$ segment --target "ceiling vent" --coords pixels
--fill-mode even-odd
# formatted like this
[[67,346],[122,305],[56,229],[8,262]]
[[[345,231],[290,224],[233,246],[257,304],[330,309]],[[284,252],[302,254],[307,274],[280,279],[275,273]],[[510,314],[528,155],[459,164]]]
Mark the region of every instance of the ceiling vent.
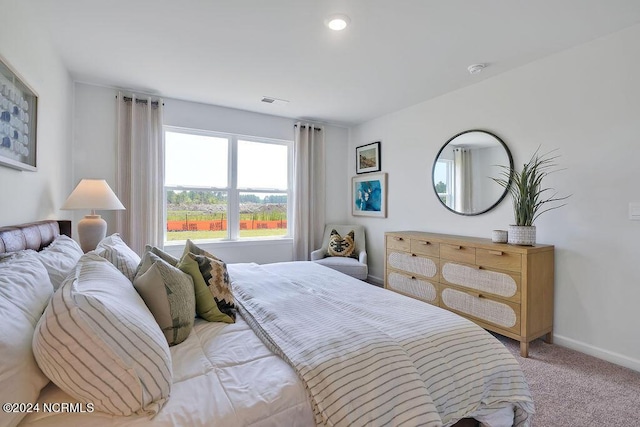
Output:
[[289,101],[287,100],[277,98],[273,97],[263,96],[263,99],[262,97],[261,102],[272,104],[275,103],[289,103]]

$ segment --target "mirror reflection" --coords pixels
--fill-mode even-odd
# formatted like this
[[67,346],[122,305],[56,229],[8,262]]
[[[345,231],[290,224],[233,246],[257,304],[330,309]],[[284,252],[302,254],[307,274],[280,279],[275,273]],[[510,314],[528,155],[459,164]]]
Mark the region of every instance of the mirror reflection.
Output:
[[494,182],[491,178],[499,176],[500,171],[499,164],[513,168],[513,160],[510,151],[501,139],[490,132],[479,130],[469,130],[453,136],[440,150],[433,165],[432,176],[433,186],[437,196],[444,206],[456,213],[464,215],[476,215],[489,211],[494,207],[505,197],[507,190]]

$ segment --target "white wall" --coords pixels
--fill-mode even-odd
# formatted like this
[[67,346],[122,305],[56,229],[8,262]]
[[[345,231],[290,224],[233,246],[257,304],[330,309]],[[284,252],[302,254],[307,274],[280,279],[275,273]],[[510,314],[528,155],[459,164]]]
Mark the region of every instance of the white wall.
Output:
[[[116,157],[116,89],[85,84],[75,83],[74,143],[74,182],[84,177],[104,178],[115,187]],[[291,119],[210,105],[172,99],[164,99],[164,125],[199,129],[278,139],[293,140],[293,127],[295,120]],[[342,185],[346,178],[347,168],[348,129],[332,126],[325,126],[325,136],[327,155],[327,187],[334,189],[327,193],[326,221],[340,222],[346,220],[346,210],[343,204],[349,188]],[[265,242],[219,243],[205,246],[227,262],[252,262],[265,263],[292,260],[292,241],[288,238],[283,242],[269,244]],[[115,232],[115,214],[107,212],[101,212],[109,226],[109,233]],[[166,248],[170,253],[181,254],[183,246]],[[83,213],[75,215],[75,222],[82,217]]]
[[555,342],[640,370],[640,335],[637,330],[640,295],[640,221],[628,221],[628,202],[640,200],[640,117],[640,85],[637,74],[640,64],[640,25],[547,58],[438,98],[374,120],[352,129],[350,140],[351,152],[357,145],[382,139],[383,167],[388,174],[388,219],[352,218],[368,228],[370,273],[382,280],[384,257],[384,231],[412,229],[484,237],[490,237],[492,229],[505,229],[513,220],[510,199],[505,199],[495,210],[477,217],[456,216],[440,205],[433,193],[430,175],[433,159],[442,145],[452,136],[466,129],[485,129],[499,135],[512,151],[516,167],[525,162],[540,144],[543,150],[559,149],[559,164],[567,170],[548,177],[546,184],[565,194],[572,194],[566,207],[543,215],[537,222],[538,241],[556,246]]
[[0,28],[0,54],[38,94],[37,151],[37,172],[18,171],[0,165],[0,226],[46,219],[65,219],[70,217],[69,212],[58,211],[72,189],[70,152],[71,144],[71,111],[73,106],[72,83],[67,71],[60,59],[54,52],[47,36],[29,17],[31,13],[29,6],[17,0],[2,0],[0,7],[3,19]]

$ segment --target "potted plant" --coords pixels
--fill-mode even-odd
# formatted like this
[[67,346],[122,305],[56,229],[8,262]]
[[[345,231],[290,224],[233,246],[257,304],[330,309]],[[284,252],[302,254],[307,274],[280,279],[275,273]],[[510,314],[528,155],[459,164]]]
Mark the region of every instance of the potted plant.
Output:
[[500,178],[491,178],[497,183],[508,190],[512,196],[515,220],[515,224],[509,226],[508,235],[508,243],[520,245],[536,245],[536,229],[534,225],[535,220],[542,214],[565,205],[556,203],[566,199],[570,196],[557,197],[557,193],[551,188],[543,187],[542,182],[545,177],[556,170],[557,165],[554,160],[560,156],[553,156],[551,152],[539,154],[539,147],[527,163],[525,163],[520,171],[511,170],[508,166],[500,166],[503,170]]

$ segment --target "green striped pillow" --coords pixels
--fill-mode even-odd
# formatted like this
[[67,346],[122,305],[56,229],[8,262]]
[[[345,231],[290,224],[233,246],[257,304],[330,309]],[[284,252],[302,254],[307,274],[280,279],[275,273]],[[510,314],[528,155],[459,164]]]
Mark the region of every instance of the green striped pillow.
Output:
[[152,415],[158,412],[168,398],[172,382],[172,371],[170,351],[165,337],[143,301],[127,278],[108,261],[92,252],[82,255],[74,273],[68,277],[54,295],[36,327],[33,339],[33,351],[38,365],[48,378],[64,391],[84,403],[93,403],[96,410],[117,415],[147,414]]

